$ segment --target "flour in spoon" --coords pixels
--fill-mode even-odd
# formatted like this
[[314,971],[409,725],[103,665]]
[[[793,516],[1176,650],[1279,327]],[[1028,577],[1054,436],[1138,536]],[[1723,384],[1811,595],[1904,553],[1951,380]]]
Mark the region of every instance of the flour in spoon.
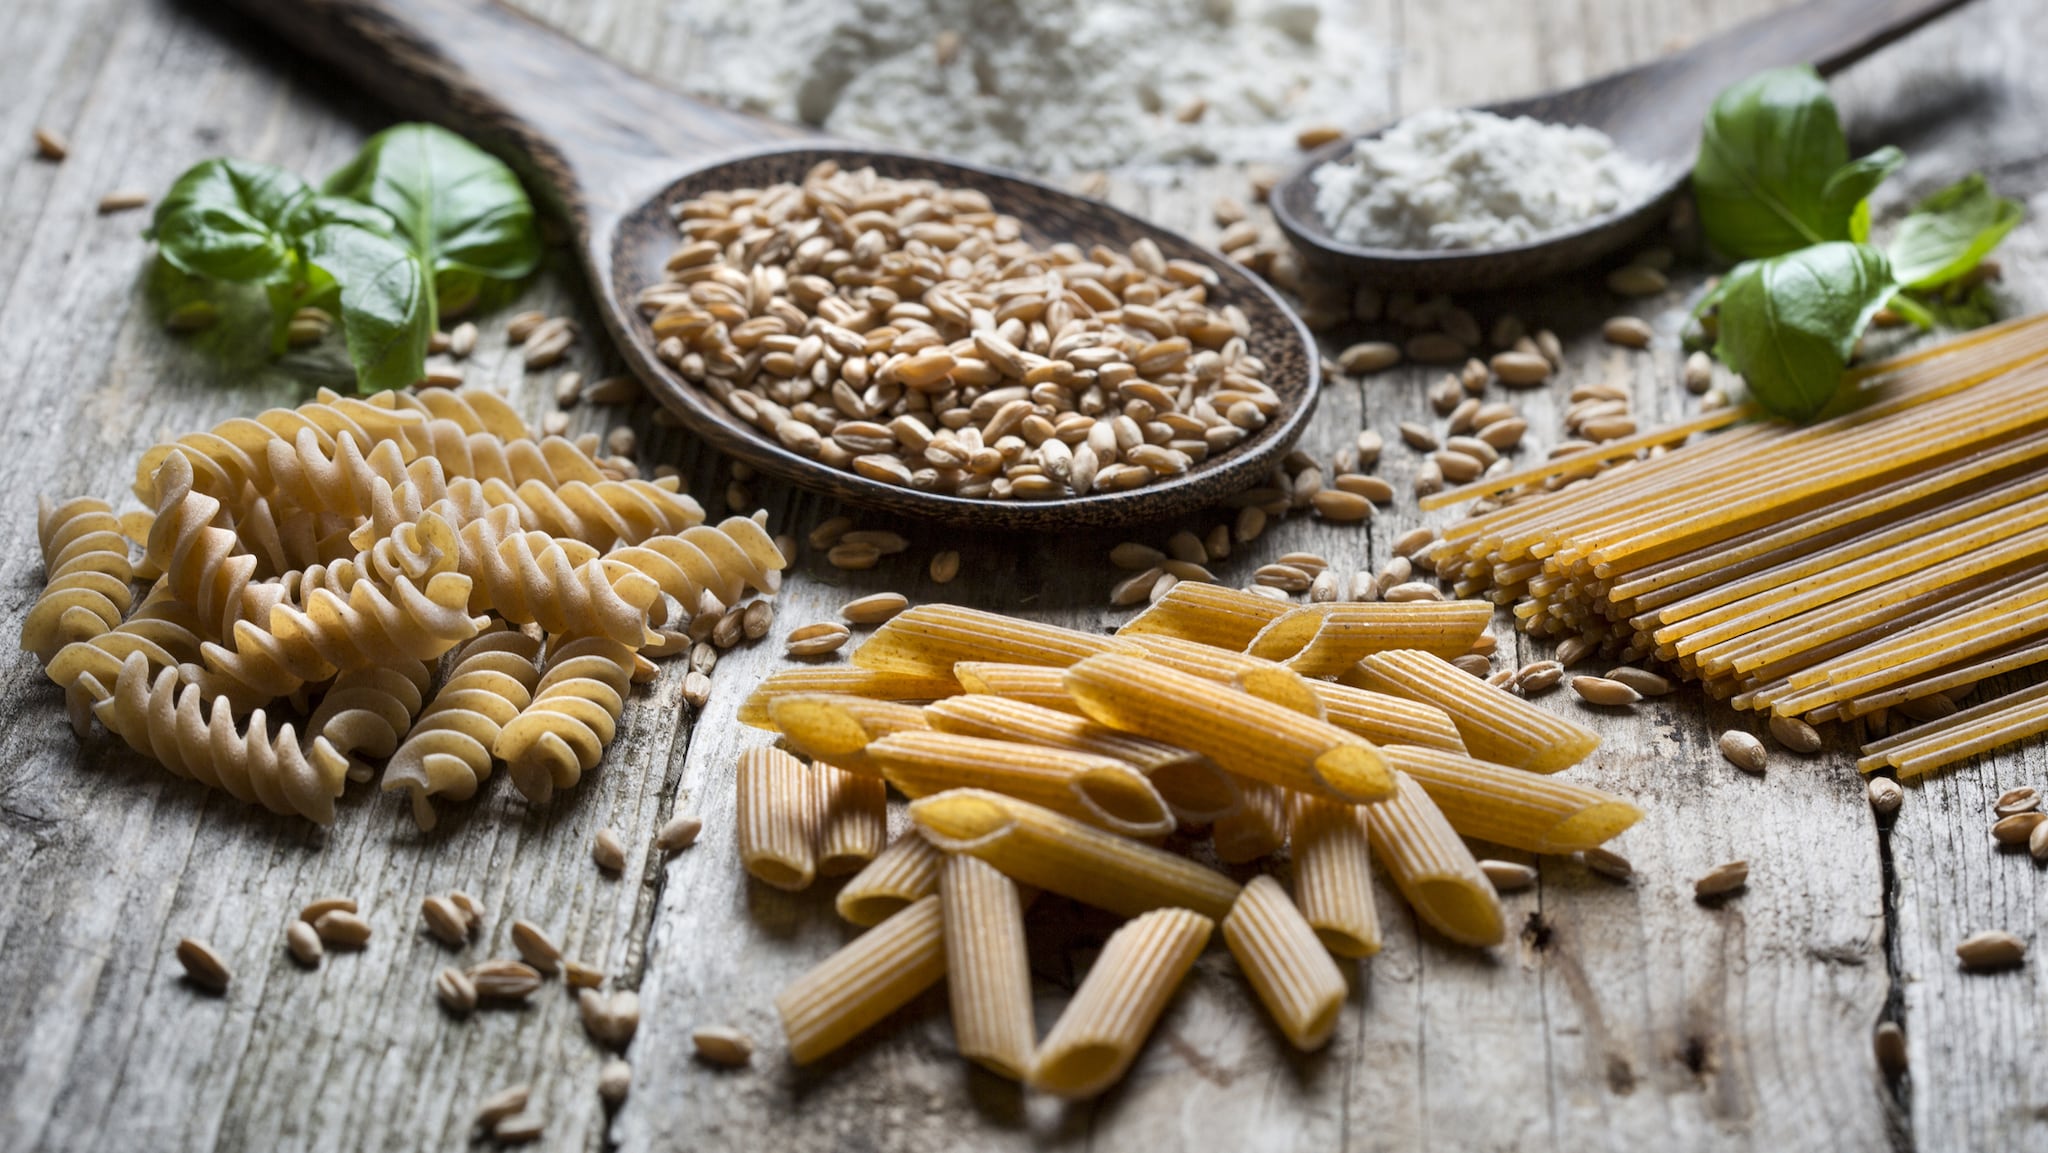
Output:
[[1316,208],[1330,232],[1343,242],[1373,248],[1438,250],[1491,248],[1530,242],[1633,207],[1653,192],[1660,173],[1622,152],[1606,134],[1585,126],[1564,126],[1470,110],[1433,110],[1411,115],[1375,138],[1360,141],[1344,159],[1324,164],[1315,171]]

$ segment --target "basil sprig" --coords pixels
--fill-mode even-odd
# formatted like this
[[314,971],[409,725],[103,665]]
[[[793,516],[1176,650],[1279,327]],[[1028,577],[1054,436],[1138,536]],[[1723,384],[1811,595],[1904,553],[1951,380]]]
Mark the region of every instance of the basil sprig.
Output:
[[1876,312],[1887,305],[1916,323],[1977,318],[1977,312],[1927,297],[1966,278],[2023,216],[2020,204],[1994,196],[1979,174],[1928,197],[1905,218],[1888,247],[1870,244],[1869,194],[1905,161],[1898,149],[1886,147],[1852,160],[1835,105],[1816,71],[1803,67],[1769,70],[1733,85],[1718,97],[1704,124],[1692,181],[1703,231],[1713,249],[1741,262],[1699,306],[1717,310],[1717,355],[1745,377],[1752,398],[1772,413],[1795,420],[1810,419],[1827,406],[1859,338]]
[[337,312],[360,392],[408,387],[423,376],[423,360],[445,303],[466,307],[486,280],[510,281],[529,275],[539,261],[540,245],[531,202],[509,168],[460,137],[430,124],[401,124],[376,135],[318,190],[281,168],[227,158],[204,161],[181,175],[158,206],[150,232],[165,263],[196,278],[258,286],[271,306],[275,348],[282,349],[285,329],[295,309],[314,304]]

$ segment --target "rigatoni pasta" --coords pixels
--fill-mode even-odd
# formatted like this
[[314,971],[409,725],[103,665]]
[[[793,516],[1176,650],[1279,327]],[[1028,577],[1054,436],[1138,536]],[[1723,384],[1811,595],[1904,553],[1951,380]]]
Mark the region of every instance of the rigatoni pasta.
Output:
[[1066,692],[1062,678],[1063,670],[1058,667],[982,661],[961,661],[954,665],[954,675],[967,693],[997,696],[1050,710],[1080,715],[1079,707]]
[[933,895],[922,898],[860,936],[787,986],[775,1001],[787,1039],[791,1060],[806,1065],[832,1052],[939,981],[948,971],[940,897]]
[[1367,827],[1374,855],[1421,919],[1446,936],[1462,945],[1489,946],[1501,943],[1506,929],[1497,895],[1469,850],[1421,787],[1406,772],[1396,772],[1397,795],[1373,807]]
[[1177,638],[1227,650],[1243,650],[1267,625],[1288,613],[1290,606],[1256,594],[1205,582],[1183,581],[1118,629],[1118,636],[1132,637],[1148,635]]
[[820,760],[811,766],[816,809],[813,820],[816,831],[815,865],[817,876],[841,876],[862,870],[882,852],[888,839],[885,783],[879,778],[851,773]]
[[1280,1029],[1295,1047],[1309,1052],[1325,1045],[1335,1028],[1349,988],[1314,931],[1275,879],[1260,876],[1247,884],[1221,927],[1227,946]]
[[1381,951],[1382,939],[1372,884],[1367,807],[1294,794],[1291,798],[1291,843],[1295,904],[1326,949],[1339,956],[1364,959]]
[[744,725],[775,731],[769,707],[776,698],[793,694],[842,694],[877,700],[925,702],[957,694],[962,690],[952,676],[896,673],[849,667],[801,667],[779,670],[757,685],[740,707],[736,718]]
[[776,888],[793,891],[807,887],[815,877],[815,802],[809,766],[787,753],[771,747],[754,747],[741,752],[736,769],[736,840],[742,863],[751,876]]
[[1138,916],[1114,932],[1080,987],[1038,1050],[1027,1082],[1033,1089],[1078,1099],[1098,1094],[1119,1079],[1133,1061],[1212,933],[1214,920],[1184,908],[1166,908]]
[[963,788],[912,802],[909,813],[923,835],[944,851],[976,855],[1018,881],[1114,912],[1130,916],[1161,907],[1180,906],[1219,918],[1227,913],[1239,887],[1231,879],[1175,854],[1108,833],[1039,806],[991,792]]
[[873,861],[847,881],[835,898],[835,909],[846,922],[867,927],[878,924],[916,901],[936,892],[945,854],[925,838],[913,831],[893,839]]
[[1244,647],[1250,655],[1281,661],[1306,676],[1335,676],[1371,653],[1405,649],[1420,650],[1448,659],[1471,652],[1492,621],[1492,606],[1484,601],[1453,600],[1408,602],[1336,602],[1297,608],[1271,622]]
[[768,705],[769,719],[792,748],[806,756],[828,760],[845,770],[872,776],[879,775],[880,769],[870,763],[866,753],[867,745],[891,733],[928,728],[924,712],[917,706],[844,694],[800,693],[775,697]]
[[938,677],[951,675],[955,663],[971,660],[1058,666],[1065,666],[1092,654],[1129,649],[1128,645],[1113,638],[952,605],[920,605],[891,618],[853,652],[853,663],[861,668],[901,674]]
[[1361,801],[1383,798],[1390,790],[1387,766],[1375,746],[1361,738],[1316,719],[1203,678],[1155,666],[1141,658],[1109,655],[1088,658],[1065,671],[1066,688],[1089,716],[1110,727],[1159,740],[1168,740],[1202,753],[1227,770],[1296,791]]
[[1417,781],[1460,835],[1539,853],[1562,854],[1595,847],[1620,834],[1641,818],[1641,810],[1629,802],[1596,789],[1443,751],[1409,746],[1387,746],[1382,749],[1393,764]]
[[1156,837],[1172,832],[1175,822],[1163,799],[1140,772],[1125,763],[1105,757],[1059,749],[929,731],[905,731],[869,744],[866,754],[893,786],[912,799],[961,788],[986,790],[1025,800],[1123,836]]
[[1219,860],[1227,864],[1241,864],[1268,856],[1286,844],[1288,832],[1288,791],[1262,781],[1239,778],[1237,784],[1244,801],[1238,811],[1216,820],[1212,832],[1212,842]]
[[1340,679],[1346,684],[1434,705],[1450,715],[1471,755],[1492,762],[1541,773],[1558,772],[1582,760],[1599,745],[1599,735],[1588,728],[1544,710],[1422,651],[1402,650],[1368,655]]
[[956,1045],[961,1055],[1010,1080],[1022,1080],[1029,1072],[1036,1043],[1029,969],[1023,920],[1024,898],[1017,885],[995,868],[968,854],[948,857],[940,878],[948,991]]

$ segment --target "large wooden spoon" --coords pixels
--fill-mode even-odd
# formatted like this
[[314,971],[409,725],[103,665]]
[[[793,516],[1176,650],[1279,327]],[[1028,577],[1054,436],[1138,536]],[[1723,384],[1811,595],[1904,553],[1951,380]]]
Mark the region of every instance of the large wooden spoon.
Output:
[[[1305,327],[1262,282],[1189,240],[1109,206],[1018,176],[908,151],[865,147],[812,135],[790,126],[721,109],[661,88],[492,0],[233,0],[234,4],[406,113],[445,123],[507,159],[573,224],[600,313],[629,366],[688,427],[721,450],[766,472],[861,505],[981,528],[1038,529],[1112,525],[1173,516],[1207,507],[1259,480],[1296,439],[1314,409],[1319,383],[1318,357]],[[967,499],[880,483],[787,451],[659,360],[649,325],[631,305],[638,290],[663,278],[663,262],[680,241],[669,207],[707,191],[800,180],[813,165],[826,159],[903,178],[926,178],[983,191],[1000,210],[1019,217],[1032,241],[1124,247],[1148,236],[1170,257],[1197,260],[1215,268],[1222,281],[1210,300],[1240,306],[1251,322],[1251,349],[1264,360],[1282,405],[1256,436],[1182,476],[1129,491],[1032,502]]]
[[1691,174],[1703,119],[1718,92],[1747,75],[1773,67],[1811,62],[1823,75],[1837,72],[1968,0],[1810,0],[1732,28],[1683,51],[1576,87],[1483,107],[1500,115],[1599,128],[1636,159],[1656,165],[1662,178],[1654,192],[1634,207],[1575,229],[1518,245],[1486,249],[1404,250],[1364,247],[1335,239],[1316,209],[1312,173],[1325,163],[1345,157],[1356,142],[1385,129],[1341,139],[1317,149],[1275,190],[1270,200],[1278,222],[1312,267],[1375,284],[1438,291],[1501,288],[1551,277],[1579,268],[1639,238],[1662,220],[1670,201]]

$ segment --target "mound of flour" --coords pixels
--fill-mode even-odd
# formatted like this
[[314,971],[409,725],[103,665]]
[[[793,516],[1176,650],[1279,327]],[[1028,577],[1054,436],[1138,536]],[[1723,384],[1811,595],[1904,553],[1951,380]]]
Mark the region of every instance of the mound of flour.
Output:
[[[1385,119],[1387,53],[1360,30],[1326,18],[1315,0],[679,0],[674,10],[690,38],[686,71],[671,81],[726,104],[819,126],[841,136],[901,144],[1007,167],[1053,173],[1160,162],[1283,159],[1294,153],[1294,134],[1309,124],[1363,125]],[[1189,123],[1178,118],[1198,101],[1205,110]]]
[[1380,248],[1431,249],[1483,248],[1525,243],[1633,206],[1653,191],[1659,172],[1622,153],[1605,133],[1584,126],[1564,126],[1467,110],[1434,110],[1410,116],[1374,139],[1361,141],[1345,159],[1325,164],[1314,173],[1317,211],[1335,236],[1349,243]]

